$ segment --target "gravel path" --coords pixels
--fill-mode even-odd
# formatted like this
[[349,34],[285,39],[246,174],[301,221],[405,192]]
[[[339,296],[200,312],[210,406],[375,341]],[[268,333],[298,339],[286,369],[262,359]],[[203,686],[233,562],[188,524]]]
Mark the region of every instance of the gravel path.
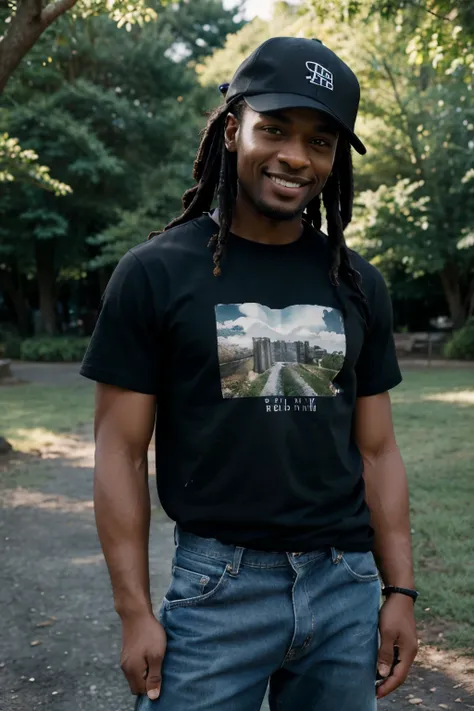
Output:
[[[133,701],[118,666],[120,647],[120,625],[113,610],[110,586],[95,530],[92,502],[92,470],[93,456],[92,433],[91,428],[74,437],[65,437],[50,451],[44,450],[41,457],[19,457],[0,463],[0,606],[3,613],[0,617],[0,711],[33,711],[37,709],[54,709],[58,711],[132,711]],[[407,711],[415,706],[428,711],[474,709],[474,661],[424,648],[421,654],[421,664],[415,667],[410,680],[401,691],[379,704],[379,711]],[[155,483],[152,477],[150,483],[154,504],[150,552],[153,596],[157,604],[167,585],[173,548],[172,525],[159,508],[155,492]],[[47,367],[37,370],[43,382],[58,383],[58,371],[49,366],[50,378],[45,377]],[[68,377],[76,378],[77,373],[72,369]]]
[[282,365],[281,363],[277,363],[272,366],[270,374],[264,388],[261,393],[261,397],[266,397],[279,396],[283,394],[281,379]]

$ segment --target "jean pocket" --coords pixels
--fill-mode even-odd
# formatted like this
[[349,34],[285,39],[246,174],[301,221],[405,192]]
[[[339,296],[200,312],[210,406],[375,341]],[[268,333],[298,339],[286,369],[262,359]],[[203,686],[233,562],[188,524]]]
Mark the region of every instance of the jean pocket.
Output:
[[372,582],[378,580],[379,576],[374,557],[372,552],[345,552],[340,554],[341,558],[340,559],[345,569],[350,576],[358,582]]
[[199,605],[212,598],[224,587],[227,579],[227,563],[178,548],[172,569],[172,577],[171,582],[163,602],[165,609],[169,610],[176,607],[193,606]]

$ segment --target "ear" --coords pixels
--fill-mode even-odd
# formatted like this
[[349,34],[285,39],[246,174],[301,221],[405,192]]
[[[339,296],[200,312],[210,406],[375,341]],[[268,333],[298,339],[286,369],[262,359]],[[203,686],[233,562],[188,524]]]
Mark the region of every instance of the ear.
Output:
[[225,145],[228,151],[234,153],[237,151],[237,144],[240,126],[240,122],[238,118],[233,114],[229,113],[226,118],[225,130],[224,133]]

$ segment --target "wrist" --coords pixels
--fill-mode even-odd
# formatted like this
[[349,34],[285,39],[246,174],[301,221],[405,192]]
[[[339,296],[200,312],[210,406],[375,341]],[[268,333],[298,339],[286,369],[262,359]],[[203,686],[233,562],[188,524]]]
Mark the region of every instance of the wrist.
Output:
[[409,588],[400,586],[388,585],[382,588],[382,594],[385,598],[389,598],[394,597],[404,599],[410,601],[414,604],[418,598],[419,594],[414,587]]
[[136,600],[135,602],[126,604],[117,602],[115,605],[115,610],[121,619],[122,623],[138,620],[144,618],[148,618],[153,615],[153,611],[151,601],[147,600],[139,604]]

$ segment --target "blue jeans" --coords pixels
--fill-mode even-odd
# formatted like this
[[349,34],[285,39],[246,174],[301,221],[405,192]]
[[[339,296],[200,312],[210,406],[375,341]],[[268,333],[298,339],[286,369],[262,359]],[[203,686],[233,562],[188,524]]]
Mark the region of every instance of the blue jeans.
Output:
[[269,699],[271,711],[376,711],[375,689],[380,583],[372,553],[345,552],[330,548],[306,553],[267,553],[240,548],[178,531],[172,579],[161,608],[160,619],[167,632],[168,645],[162,671],[161,697],[153,702],[144,696],[137,700],[136,711],[259,711],[270,681]]

